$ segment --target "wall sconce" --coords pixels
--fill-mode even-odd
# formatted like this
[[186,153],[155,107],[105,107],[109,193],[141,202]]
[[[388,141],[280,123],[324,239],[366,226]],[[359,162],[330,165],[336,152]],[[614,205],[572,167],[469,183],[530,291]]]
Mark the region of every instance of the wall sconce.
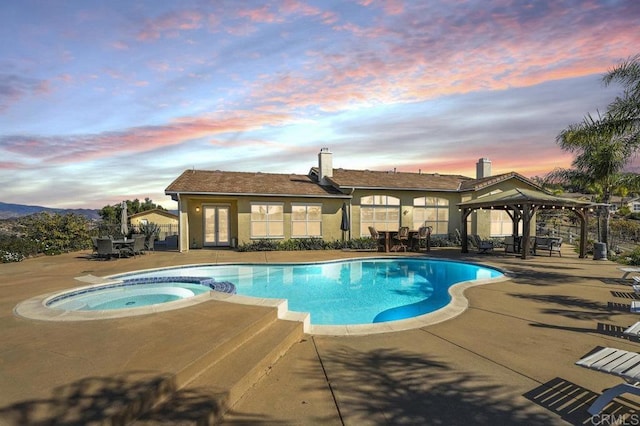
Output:
[[200,207],[198,206],[196,206],[195,210],[198,214],[200,211]]

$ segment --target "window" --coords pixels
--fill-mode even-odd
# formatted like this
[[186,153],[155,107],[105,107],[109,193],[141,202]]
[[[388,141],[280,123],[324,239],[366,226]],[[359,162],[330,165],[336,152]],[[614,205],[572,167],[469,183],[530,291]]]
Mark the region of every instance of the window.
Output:
[[[511,218],[507,212],[502,210],[491,210],[490,214],[491,226],[490,232],[490,236],[507,236],[513,234],[513,222]],[[522,222],[520,222],[520,228],[522,228]]]
[[322,237],[322,204],[292,204],[291,219],[292,232],[291,233],[292,237],[298,238],[311,237]]
[[380,231],[389,231],[398,230],[400,225],[400,202],[399,198],[383,195],[374,195],[361,198],[360,202],[361,206],[360,210],[361,218],[361,235],[369,235],[369,225]]
[[423,226],[432,226],[432,234],[448,234],[449,216],[449,200],[437,197],[418,197],[413,200],[414,209],[413,214],[413,225],[414,229],[418,229]]
[[268,204],[251,204],[251,238],[284,238],[284,225],[283,204]]

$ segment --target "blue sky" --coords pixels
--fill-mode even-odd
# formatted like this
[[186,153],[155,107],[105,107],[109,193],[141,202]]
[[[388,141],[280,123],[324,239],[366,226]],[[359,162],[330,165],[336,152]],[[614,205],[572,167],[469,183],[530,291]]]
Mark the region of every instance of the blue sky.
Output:
[[640,52],[640,2],[608,0],[538,1],[499,0],[385,1],[160,1],[74,1],[20,0],[0,4],[0,170],[1,201],[66,208],[99,208],[122,200],[148,197],[170,209],[176,207],[163,191],[184,169],[305,173],[316,164],[319,148],[330,147],[337,168],[414,171],[475,175],[475,163],[479,157],[491,158],[494,173],[516,171],[530,178],[570,164],[571,156],[558,148],[555,138],[563,128],[605,108],[621,90],[601,85],[601,75],[621,61]]

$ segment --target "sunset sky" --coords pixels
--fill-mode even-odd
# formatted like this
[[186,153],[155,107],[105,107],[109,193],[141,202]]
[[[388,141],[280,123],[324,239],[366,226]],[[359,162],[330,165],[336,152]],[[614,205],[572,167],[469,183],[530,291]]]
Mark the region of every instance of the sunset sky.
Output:
[[127,199],[148,197],[168,208],[177,208],[163,190],[186,169],[304,173],[317,164],[317,154],[323,146],[331,149],[335,168],[451,173],[474,177],[477,158],[489,157],[495,174],[514,170],[528,177],[541,176],[557,167],[569,167],[572,157],[559,149],[555,138],[563,128],[605,108],[621,92],[618,86],[603,87],[602,73],[640,51],[640,1],[594,0],[523,1],[518,0],[344,1],[121,0],[95,1],[22,0],[1,2],[0,15],[0,201],[63,208],[98,208]]

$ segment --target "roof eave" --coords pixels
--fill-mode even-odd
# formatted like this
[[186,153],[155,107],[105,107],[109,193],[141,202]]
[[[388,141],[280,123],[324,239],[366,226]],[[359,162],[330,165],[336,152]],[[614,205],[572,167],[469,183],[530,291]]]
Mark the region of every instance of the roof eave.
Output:
[[435,188],[413,187],[389,187],[367,186],[337,186],[335,187],[341,190],[388,190],[411,191],[421,191],[425,192],[429,191],[448,192],[459,192],[459,189],[447,189]]
[[214,196],[221,196],[234,197],[243,196],[266,197],[281,197],[292,198],[296,197],[311,198],[352,198],[351,195],[341,194],[284,194],[262,193],[234,193],[212,192],[184,191],[165,191],[165,195],[179,195]]

